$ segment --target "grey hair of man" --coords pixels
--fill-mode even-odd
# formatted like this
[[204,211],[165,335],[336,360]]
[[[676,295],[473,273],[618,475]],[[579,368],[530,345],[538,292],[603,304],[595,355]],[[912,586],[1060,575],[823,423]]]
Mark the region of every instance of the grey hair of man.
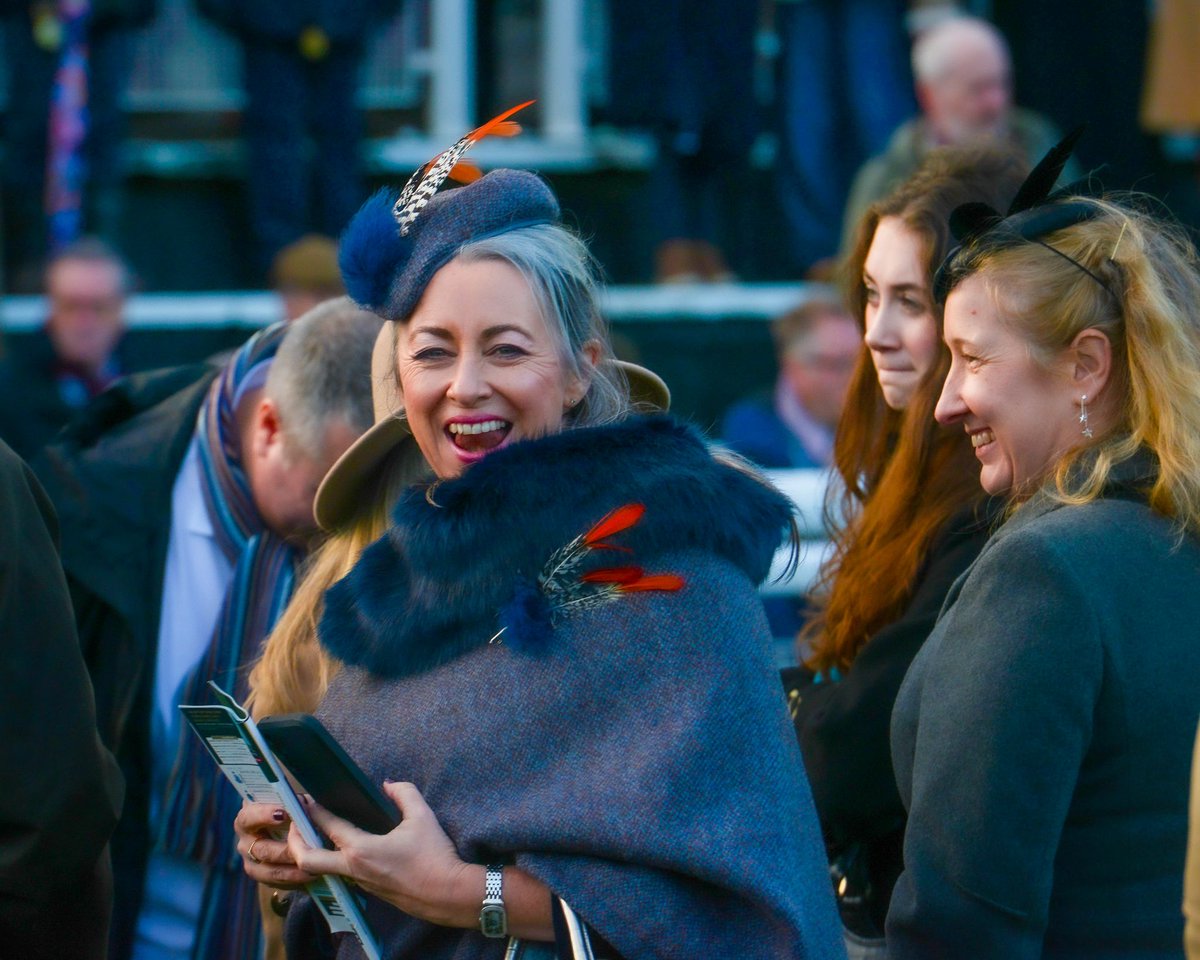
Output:
[[[499,260],[512,265],[528,282],[548,328],[557,343],[565,372],[590,383],[583,400],[567,413],[567,427],[591,426],[621,421],[632,412],[627,381],[619,369],[604,361],[612,358],[611,345],[599,303],[600,286],[599,269],[583,241],[559,224],[536,224],[468,242],[459,249],[456,259],[468,262]],[[584,347],[591,341],[598,343],[601,349],[598,365],[590,370]]]
[[324,446],[328,425],[339,419],[359,431],[365,431],[374,421],[370,377],[371,355],[382,320],[374,314],[361,309],[347,297],[338,297],[324,302],[302,315],[289,326],[272,362],[263,393],[273,401],[280,415],[284,439],[296,453],[318,457]]
[[84,236],[68,244],[55,253],[46,264],[44,272],[44,286],[48,287],[51,274],[59,264],[69,261],[80,261],[105,264],[113,267],[118,277],[119,292],[122,298],[127,297],[134,291],[134,276],[128,264],[114,248],[100,238],[92,236]]
[[983,45],[992,46],[1005,61],[1011,61],[1008,45],[1004,35],[988,21],[971,16],[958,15],[948,17],[930,28],[916,40],[911,51],[914,78],[920,83],[935,84],[952,72],[963,56]]

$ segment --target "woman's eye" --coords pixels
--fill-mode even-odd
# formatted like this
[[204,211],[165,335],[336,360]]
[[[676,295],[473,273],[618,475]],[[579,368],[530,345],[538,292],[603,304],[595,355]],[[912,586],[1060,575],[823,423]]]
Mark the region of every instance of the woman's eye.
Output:
[[497,344],[492,350],[493,354],[502,358],[511,358],[526,356],[526,351],[522,348],[513,344]]
[[923,314],[926,310],[925,306],[923,302],[906,297],[902,299],[901,304],[906,311],[912,314]]
[[874,305],[878,303],[879,299],[879,294],[877,289],[869,286],[864,286],[864,295],[867,303]]
[[429,347],[418,351],[413,354],[413,360],[420,362],[434,362],[445,358],[449,356],[449,351],[441,347]]

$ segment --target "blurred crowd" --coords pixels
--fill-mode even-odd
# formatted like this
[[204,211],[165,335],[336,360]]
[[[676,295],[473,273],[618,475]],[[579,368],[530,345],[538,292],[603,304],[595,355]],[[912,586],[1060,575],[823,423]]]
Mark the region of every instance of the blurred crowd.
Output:
[[[828,276],[862,207],[907,175],[928,147],[994,135],[1037,157],[1061,129],[1087,122],[1111,151],[1082,148],[1080,170],[1097,170],[1109,189],[1141,188],[1166,198],[1184,220],[1195,220],[1195,110],[1185,93],[1192,86],[1188,4],[1171,2],[1096,11],[1078,0],[1043,9],[1017,0],[845,0],[636,4],[609,0],[587,6],[588,77],[581,89],[592,125],[649,136],[655,159],[623,191],[621,216],[606,217],[584,207],[596,230],[633,230],[637,237],[598,237],[614,276],[679,282]],[[372,44],[399,18],[428,34],[430,15],[420,2],[357,0],[354,4],[197,2],[189,16],[234,45],[241,109],[233,119],[182,112],[173,124],[129,114],[128,103],[134,52],[168,11],[176,22],[181,12],[149,0],[82,1],[68,4],[5,2],[0,9],[5,42],[4,285],[11,292],[36,292],[47,255],[81,234],[99,236],[134,260],[155,261],[132,212],[144,210],[146,184],[129,182],[127,140],[132,120],[142,140],[206,140],[215,124],[242,137],[235,218],[247,237],[214,231],[248,259],[225,283],[263,284],[277,251],[312,231],[336,238],[368,191],[363,162],[368,127],[360,85]],[[478,12],[478,101],[494,102],[493,86],[514,90],[513,101],[537,93],[538,85],[511,79],[539,68],[527,48],[536,43],[537,13],[513,0]],[[372,137],[407,119],[376,108]],[[937,25],[972,12],[988,18],[944,32]],[[522,31],[533,34],[510,52],[498,47]],[[1088,52],[1106,50],[1104,64]]]
[[[404,180],[367,195],[356,92],[369,34],[405,3],[199,2],[199,10],[243,47],[248,210],[258,274],[277,299],[280,319],[228,350],[164,368],[128,350],[136,271],[122,252],[120,148],[131,36],[156,14],[152,1],[0,2],[11,79],[5,119],[3,235],[8,279],[44,294],[44,321],[0,356],[0,635],[9,651],[0,693],[0,957],[165,960],[383,958],[633,960],[700,956],[856,960],[1200,958],[1200,583],[1200,254],[1162,202],[1122,191],[1153,174],[1153,135],[1199,135],[1200,7],[1163,0],[1136,16],[1092,5],[902,3],[897,0],[604,3],[611,65],[606,120],[651,134],[656,157],[635,201],[656,282],[708,292],[744,272],[737,238],[758,229],[745,187],[769,163],[783,246],[805,296],[769,323],[775,377],[734,402],[710,432],[671,413],[671,386],[610,333],[601,305],[603,269],[550,183],[529,170],[477,170],[464,156],[478,140],[518,134],[521,106],[482,125]],[[376,834],[321,796],[303,806],[328,843],[312,847],[277,803],[241,802],[177,708],[210,701],[215,681],[256,717],[314,713],[380,791],[396,827]],[[813,584],[784,602],[761,589],[780,553],[799,559],[796,511],[764,471],[820,472],[829,545]],[[376,944],[327,929],[325,875],[349,878]],[[1023,84],[1054,56],[1059,86],[1095,85],[1082,101]],[[765,35],[776,38],[772,111],[757,112]],[[1073,29],[1113,55],[1040,45]],[[774,640],[783,635],[795,652],[780,672]]]

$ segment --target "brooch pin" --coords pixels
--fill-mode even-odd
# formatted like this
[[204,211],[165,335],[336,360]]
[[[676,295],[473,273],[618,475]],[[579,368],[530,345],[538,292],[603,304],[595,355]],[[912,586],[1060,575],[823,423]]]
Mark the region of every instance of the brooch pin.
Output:
[[568,613],[601,605],[638,592],[675,592],[684,586],[683,578],[675,574],[647,574],[641,566],[630,564],[594,568],[581,572],[585,562],[597,551],[605,550],[629,553],[629,548],[611,543],[610,539],[636,525],[645,513],[645,505],[634,503],[616,508],[585,532],[554,552],[533,584],[526,583],[518,587],[517,594],[505,612],[503,627],[488,643],[499,643],[502,634],[517,635],[534,642],[548,640],[551,627]]

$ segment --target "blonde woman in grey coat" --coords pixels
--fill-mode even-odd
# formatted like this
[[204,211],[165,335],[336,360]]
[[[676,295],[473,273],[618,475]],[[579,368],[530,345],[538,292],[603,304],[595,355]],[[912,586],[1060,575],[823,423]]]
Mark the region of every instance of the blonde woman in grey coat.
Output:
[[952,366],[935,413],[942,423],[961,425],[973,442],[984,490],[1014,499],[1010,516],[950,593],[938,624],[907,676],[893,714],[892,753],[900,791],[910,814],[901,874],[886,922],[889,958],[1178,958],[1183,938],[1181,901],[1192,741],[1200,709],[1200,286],[1193,247],[1169,227],[1124,204],[1077,197],[1035,204],[1004,218],[966,211],[978,226],[940,273]]

